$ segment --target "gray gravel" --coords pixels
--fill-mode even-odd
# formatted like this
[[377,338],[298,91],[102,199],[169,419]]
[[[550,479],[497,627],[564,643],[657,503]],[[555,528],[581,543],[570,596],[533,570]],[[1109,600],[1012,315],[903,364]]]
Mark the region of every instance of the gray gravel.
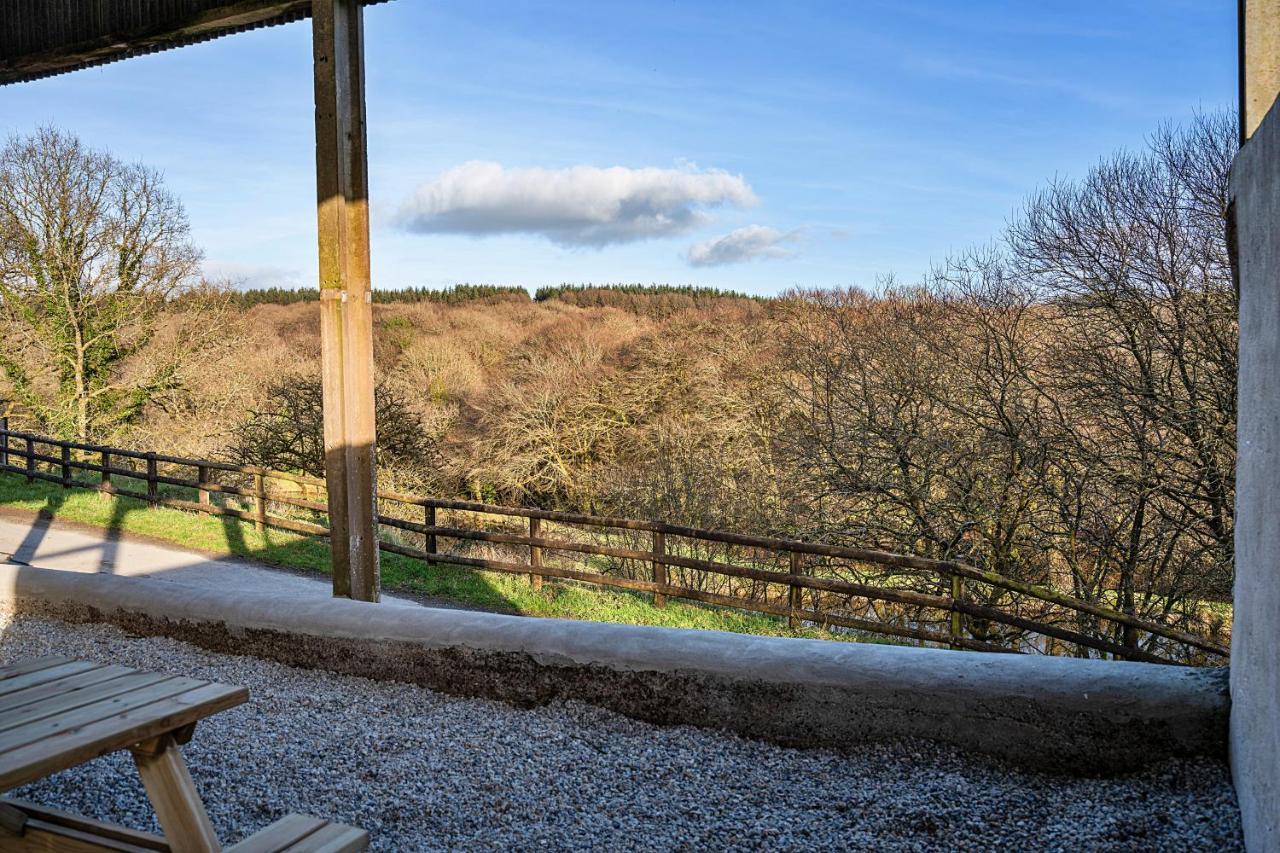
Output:
[[[58,654],[247,685],[252,702],[202,722],[184,753],[224,843],[235,841],[291,810],[331,817],[370,829],[376,850],[515,849],[732,850],[842,848],[888,850],[1242,850],[1240,821],[1226,766],[1217,762],[1170,762],[1122,779],[1065,779],[1027,773],[922,743],[881,745],[848,752],[792,750],[699,729],[655,727],[575,702],[523,711],[497,702],[455,698],[418,687],[298,669],[252,658],[213,654],[167,638],[135,638],[109,626],[76,626],[24,617],[0,624],[0,658]],[[118,753],[18,790],[15,796],[158,832],[130,759]]]

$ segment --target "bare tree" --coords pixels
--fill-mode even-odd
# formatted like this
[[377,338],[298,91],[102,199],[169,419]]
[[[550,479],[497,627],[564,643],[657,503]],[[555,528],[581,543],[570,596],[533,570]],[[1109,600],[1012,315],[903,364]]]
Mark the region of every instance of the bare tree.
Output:
[[[323,446],[323,394],[320,379],[310,375],[293,375],[276,380],[267,390],[265,404],[249,412],[242,422],[236,426],[228,453],[236,462],[325,477],[325,464]],[[438,450],[422,422],[395,390],[386,383],[379,383],[375,394],[379,464],[395,469],[397,474],[408,477],[439,465]]]
[[546,506],[591,511],[599,508],[601,465],[617,458],[624,431],[633,418],[605,365],[607,351],[615,343],[597,330],[588,331],[580,338],[570,338],[519,352],[513,358],[513,377],[497,384],[473,416],[478,433],[471,450],[473,466],[465,473],[473,491],[484,497],[494,497]]
[[163,359],[153,352],[149,363],[130,366],[130,361],[153,341],[170,298],[195,287],[201,254],[190,242],[189,226],[180,202],[165,189],[159,173],[89,149],[69,133],[46,127],[27,137],[13,137],[0,152],[0,301],[6,344],[0,352],[0,365],[16,399],[43,429],[83,439],[108,432],[137,418],[151,399],[176,387],[179,365],[212,330],[202,323]]
[[1094,167],[1082,181],[1056,183],[1031,198],[1006,237],[1019,275],[1056,309],[1046,333],[1053,342],[1048,368],[1057,398],[1071,401],[1077,459],[1091,454],[1090,470],[1109,481],[1110,507],[1097,512],[1098,528],[1123,534],[1105,546],[1122,605],[1132,610],[1140,587],[1167,601],[1171,590],[1223,591],[1229,588],[1233,533],[1238,301],[1230,273],[1226,242],[1227,178],[1237,139],[1235,118],[1227,113],[1198,117],[1186,128],[1162,127],[1146,152],[1118,154]]
[[[1235,146],[1235,121],[1227,114],[1199,117],[1186,128],[1161,128],[1146,151],[1109,157],[1076,182],[1058,182],[1032,196],[995,247],[953,257],[917,289],[890,288],[878,298],[855,292],[799,293],[783,303],[778,330],[789,362],[779,374],[791,403],[791,422],[778,433],[808,501],[809,523],[833,536],[930,556],[955,556],[1019,579],[1069,587],[1075,595],[1159,620],[1179,621],[1230,586],[1234,492],[1237,305],[1225,244],[1227,174]],[[1130,645],[1139,641],[1131,630],[1113,638]]]

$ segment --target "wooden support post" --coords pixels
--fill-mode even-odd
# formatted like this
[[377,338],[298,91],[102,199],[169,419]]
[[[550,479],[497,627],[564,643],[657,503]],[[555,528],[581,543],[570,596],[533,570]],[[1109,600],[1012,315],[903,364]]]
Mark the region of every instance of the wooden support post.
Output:
[[32,437],[27,437],[25,441],[27,480],[28,483],[34,482],[35,478],[33,474],[35,467],[34,443]]
[[0,416],[0,466],[9,466],[9,418],[6,416]]
[[149,452],[146,454],[147,476],[147,499],[154,507],[158,502],[157,460],[155,452]]
[[[803,605],[803,588],[794,584],[790,584],[788,591],[789,608],[791,612],[788,617],[788,626],[793,630],[800,627],[800,620],[796,613]],[[789,554],[789,575],[798,576],[802,575],[801,553],[792,550]]]
[[266,526],[266,515],[267,501],[265,485],[265,478],[263,474],[257,472],[254,476],[254,487],[255,491],[254,506],[255,529],[260,532],[264,531]]
[[[653,556],[652,569],[654,583],[660,587],[664,587],[668,584],[666,558],[666,542],[664,533],[656,531],[652,535],[652,552]],[[655,607],[665,608],[667,601],[667,596],[663,593],[659,592],[654,595],[653,603]]]
[[100,473],[100,483],[99,492],[101,500],[110,500],[114,489],[113,484],[109,470],[111,466],[111,454],[105,450],[100,453],[100,466],[102,470]]
[[323,396],[326,469],[331,537],[334,595],[377,602],[380,591],[378,538],[376,524],[375,425],[365,113],[362,3],[357,0],[313,0],[312,4]]
[[[950,614],[949,634],[952,648],[959,648],[958,640],[962,638],[963,627],[961,611],[953,607]],[[964,588],[964,580],[961,575],[952,573],[951,578],[951,597],[954,603],[963,600]]]
[[205,506],[210,506],[211,502],[209,489],[203,488],[209,481],[209,467],[206,465],[197,465],[197,471],[198,493],[198,504]]
[[[435,506],[431,505],[426,505],[424,514],[425,526],[429,528],[435,528],[437,521],[437,512]],[[437,554],[437,536],[430,532],[426,534],[425,547],[426,554]]]
[[71,465],[71,447],[64,443],[61,447],[61,477],[62,485],[69,488],[72,484]]
[[1280,94],[1280,0],[1239,0],[1239,100],[1242,143],[1247,141],[1270,110]]
[[180,748],[169,734],[154,742],[134,747],[132,751],[136,766],[164,834],[165,840],[174,853],[213,853],[222,849],[194,783],[182,757]]
[[[535,545],[530,545],[529,559],[531,568],[536,570],[542,568],[542,548]],[[540,518],[530,517],[528,521],[529,537],[533,539],[540,538]],[[542,587],[543,577],[535,571],[530,573],[529,578],[531,586],[534,591],[540,591]]]

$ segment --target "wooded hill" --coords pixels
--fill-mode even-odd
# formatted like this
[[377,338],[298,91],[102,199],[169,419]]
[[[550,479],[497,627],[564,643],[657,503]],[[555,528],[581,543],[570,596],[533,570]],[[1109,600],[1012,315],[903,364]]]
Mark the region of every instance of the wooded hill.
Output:
[[[1188,604],[1229,594],[1233,555],[1237,308],[1226,245],[1227,175],[1236,144],[1235,118],[1219,114],[1156,133],[1146,151],[1115,154],[1078,181],[1056,183],[1033,195],[992,246],[954,256],[913,286],[880,291],[814,290],[763,300],[694,288],[559,288],[537,294],[479,287],[431,295],[416,290],[374,306],[383,487],[430,496],[657,520],[699,528],[797,538],[961,561],[1160,620]],[[12,274],[4,296],[6,348],[0,392],[16,428],[317,474],[320,469],[318,304],[309,291],[301,302],[247,304],[264,297],[181,287],[177,272],[145,296],[103,286],[74,321],[94,328],[93,360],[67,360],[74,337],[38,275]],[[68,364],[94,369],[87,383]]]

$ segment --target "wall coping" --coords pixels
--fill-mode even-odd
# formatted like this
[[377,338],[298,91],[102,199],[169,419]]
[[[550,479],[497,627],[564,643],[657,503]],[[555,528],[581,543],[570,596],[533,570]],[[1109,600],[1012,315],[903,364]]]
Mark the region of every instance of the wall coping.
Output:
[[652,722],[715,727],[788,745],[842,748],[879,740],[925,738],[1037,768],[1073,773],[1124,772],[1172,756],[1226,757],[1228,699],[1226,670],[1026,655],[1009,655],[526,617],[334,599],[248,595],[163,581],[1,565],[0,609],[79,622],[108,622],[136,632],[177,637],[207,648],[379,679],[403,680],[456,694],[491,697],[524,705],[576,698]]

